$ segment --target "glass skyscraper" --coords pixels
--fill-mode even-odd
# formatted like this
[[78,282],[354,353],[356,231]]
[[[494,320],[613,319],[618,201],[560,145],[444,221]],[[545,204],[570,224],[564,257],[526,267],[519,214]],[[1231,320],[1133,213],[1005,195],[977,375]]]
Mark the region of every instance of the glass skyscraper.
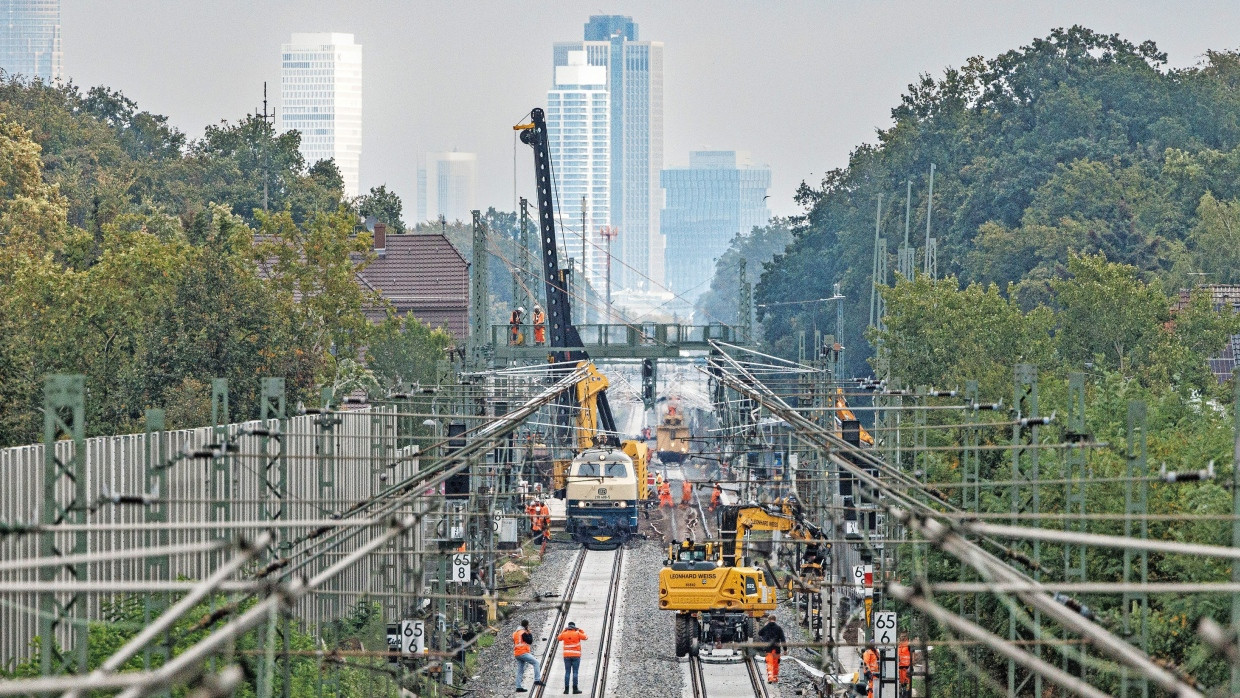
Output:
[[418,221],[437,221],[441,216],[448,221],[471,221],[471,211],[477,208],[477,154],[453,151],[426,154],[426,167],[418,169]]
[[[663,165],[663,46],[662,42],[638,41],[638,27],[630,17],[609,15],[591,16],[584,29],[584,41],[555,43],[553,50],[555,71],[570,65],[570,54],[584,54],[585,65],[603,68],[608,101],[609,131],[608,223],[619,232],[612,246],[612,271],[613,287],[655,291],[663,280],[663,241],[659,231],[659,192],[658,175]],[[549,134],[554,154],[559,136],[549,123]],[[567,221],[568,203],[561,194],[568,228],[580,228],[580,224]],[[603,246],[597,227],[588,234]],[[603,185],[597,181],[591,183],[592,195]]]
[[709,287],[714,271],[714,260],[727,251],[731,239],[738,234],[747,234],[756,226],[766,225],[770,216],[765,200],[771,177],[769,168],[753,166],[733,151],[691,151],[688,168],[668,168],[661,173],[661,184],[667,195],[661,219],[661,228],[666,241],[665,272],[668,286],[691,303]]
[[0,68],[9,76],[19,75],[28,78],[38,78],[46,82],[53,82],[62,78],[62,64],[60,0],[0,0],[0,12],[3,22],[0,26]]
[[360,156],[362,141],[362,46],[354,42],[354,35],[345,33],[294,33],[289,43],[282,45],[282,75],[281,82],[282,108],[280,114],[281,131],[298,130],[301,135],[300,151],[309,166],[326,159],[333,159],[343,178],[346,197],[356,197],[359,193]]
[[[550,152],[556,185],[559,238],[565,246],[564,255],[576,261],[578,271],[584,268],[587,279],[599,290],[604,282],[607,243],[600,232],[611,223],[611,115],[606,68],[587,64],[584,51],[570,51],[566,57],[566,64],[555,68],[554,88],[548,92],[546,111]],[[586,238],[582,237],[583,197],[586,217]]]

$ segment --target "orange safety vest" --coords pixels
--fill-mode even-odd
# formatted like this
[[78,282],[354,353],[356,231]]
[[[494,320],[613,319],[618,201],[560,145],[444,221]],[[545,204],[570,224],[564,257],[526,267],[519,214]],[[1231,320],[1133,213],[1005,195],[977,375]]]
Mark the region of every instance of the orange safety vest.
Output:
[[670,497],[670,484],[665,481],[659,487],[659,492],[661,496],[665,496]]
[[711,506],[717,506],[720,502],[722,492],[721,488],[716,487],[712,493],[711,502]]
[[536,311],[533,316],[535,340],[537,343],[541,343],[545,342],[545,324],[546,320],[545,315],[542,311]]
[[520,628],[513,633],[514,652],[514,656],[520,656],[531,652],[531,648],[529,644],[524,641],[523,636],[528,631],[524,628]]
[[879,656],[874,650],[868,649],[863,654],[863,661],[868,669],[872,674],[877,675],[880,669],[879,662]]
[[564,630],[557,638],[563,645],[563,656],[568,658],[575,657],[581,657],[581,641],[589,639],[585,633],[579,629],[574,628]]
[[689,503],[692,493],[692,485],[690,481],[684,480],[682,486],[682,503]]
[[550,520],[550,509],[545,504],[541,506],[539,512],[540,530],[549,528]]
[[910,681],[909,671],[912,665],[912,657],[910,647],[908,641],[903,641],[899,643],[897,652],[899,672],[899,682],[907,685]]

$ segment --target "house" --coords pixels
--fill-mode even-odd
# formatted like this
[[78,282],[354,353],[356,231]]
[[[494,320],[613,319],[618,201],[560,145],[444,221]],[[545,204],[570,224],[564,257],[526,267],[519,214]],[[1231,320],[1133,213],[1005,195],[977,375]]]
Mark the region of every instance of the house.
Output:
[[[1232,335],[1218,356],[1208,358],[1209,368],[1220,383],[1230,379],[1233,371],[1240,361],[1240,335]],[[1213,284],[1204,286],[1210,294],[1211,307],[1218,309],[1229,306],[1240,313],[1240,285],[1226,284]],[[1173,311],[1180,310],[1188,305],[1192,291],[1188,289],[1181,289]]]
[[[359,273],[360,282],[384,297],[401,316],[410,314],[432,327],[446,329],[454,338],[458,347],[463,347],[467,341],[469,328],[469,266],[464,258],[443,234],[388,234],[384,223],[376,223],[373,232],[375,259]],[[368,317],[377,322],[385,316],[381,309],[367,311]]]

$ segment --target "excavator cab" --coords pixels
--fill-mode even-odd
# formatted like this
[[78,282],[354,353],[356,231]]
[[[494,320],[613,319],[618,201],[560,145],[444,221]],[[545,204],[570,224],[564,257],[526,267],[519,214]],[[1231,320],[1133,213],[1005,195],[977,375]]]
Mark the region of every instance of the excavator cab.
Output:
[[666,565],[677,571],[700,570],[706,570],[715,569],[719,564],[717,546],[713,543],[695,544],[693,540],[686,538],[682,543],[669,545]]

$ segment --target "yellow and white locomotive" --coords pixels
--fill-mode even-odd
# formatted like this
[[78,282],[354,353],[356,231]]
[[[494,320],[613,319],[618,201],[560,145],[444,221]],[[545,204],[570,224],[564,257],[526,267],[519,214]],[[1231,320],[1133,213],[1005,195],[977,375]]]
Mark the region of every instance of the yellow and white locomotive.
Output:
[[573,539],[592,549],[612,549],[622,544],[637,533],[639,501],[645,499],[646,444],[634,441],[625,441],[622,449],[608,448],[590,448],[579,453],[571,462],[566,484],[566,526]]

